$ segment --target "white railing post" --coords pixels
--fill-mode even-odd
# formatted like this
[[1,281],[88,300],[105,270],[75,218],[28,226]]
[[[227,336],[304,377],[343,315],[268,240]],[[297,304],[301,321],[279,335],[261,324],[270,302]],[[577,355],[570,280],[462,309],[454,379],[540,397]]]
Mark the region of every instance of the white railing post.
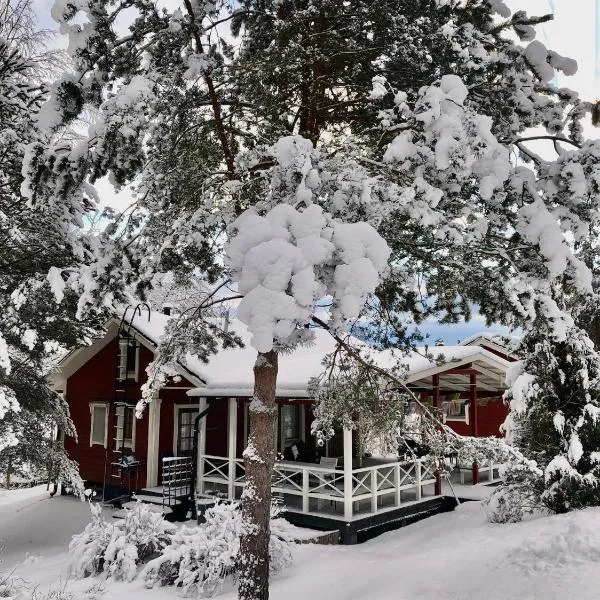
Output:
[[159,469],[163,467],[159,463],[159,440],[160,418],[160,410],[162,400],[155,395],[152,399],[149,405],[148,416],[148,435],[147,458],[147,462],[146,483],[147,487],[153,487],[158,485],[158,479]]
[[401,492],[400,485],[401,477],[400,464],[396,464],[394,467],[394,476],[395,498],[395,505],[400,507],[401,503]]
[[415,467],[416,491],[416,500],[421,500],[422,496],[422,487],[421,483],[422,479],[421,461],[416,459],[415,463]]
[[493,476],[494,464],[492,460],[490,460],[489,463],[489,471],[488,480],[490,483],[493,479]]
[[377,468],[375,467],[371,470],[370,477],[371,504],[371,512],[377,512],[378,508],[377,485]]
[[302,511],[305,513],[309,512],[309,474],[307,469],[303,467],[302,472]]
[[353,504],[352,500],[353,496],[352,451],[352,430],[344,427],[343,434],[343,445],[344,461],[343,465],[344,469],[344,519],[348,521],[352,519],[353,513]]
[[229,398],[228,401],[228,462],[228,499],[232,500],[235,499],[236,460],[237,438],[237,398]]
[[[204,483],[205,461],[204,456],[206,452],[206,416],[199,421],[198,446],[197,450],[198,454],[197,461],[197,482],[196,487],[199,494],[204,494]],[[205,410],[207,406],[207,402],[206,398],[199,398],[199,413]]]

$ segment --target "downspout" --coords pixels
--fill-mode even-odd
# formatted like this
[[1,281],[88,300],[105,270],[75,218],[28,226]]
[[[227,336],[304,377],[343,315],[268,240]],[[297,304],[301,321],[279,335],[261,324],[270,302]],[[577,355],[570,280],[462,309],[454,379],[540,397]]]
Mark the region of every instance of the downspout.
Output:
[[192,467],[190,477],[190,485],[189,502],[191,509],[193,519],[197,519],[197,509],[195,499],[195,493],[197,477],[198,459],[199,427],[201,419],[207,416],[211,409],[212,404],[209,402],[206,408],[197,415],[194,421],[193,443],[192,458]]

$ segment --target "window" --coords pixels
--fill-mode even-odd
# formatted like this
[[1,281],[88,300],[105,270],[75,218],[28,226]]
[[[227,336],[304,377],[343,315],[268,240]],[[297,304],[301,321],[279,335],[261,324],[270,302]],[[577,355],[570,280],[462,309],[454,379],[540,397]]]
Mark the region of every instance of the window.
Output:
[[441,399],[444,409],[445,421],[462,421],[468,424],[469,420],[469,407],[466,399],[461,399],[459,394],[454,394],[454,395]]
[[177,452],[177,456],[191,456],[193,449],[194,427],[194,422],[199,413],[198,408],[182,408],[178,410]]
[[133,406],[117,405],[116,410],[117,419],[116,432],[116,447],[119,449],[125,447],[133,450],[135,446],[135,429],[136,421],[134,412],[135,410]]
[[97,444],[106,447],[107,445],[107,426],[108,418],[107,403],[95,403],[90,403],[91,420],[90,433],[90,446]]
[[302,436],[301,427],[301,405],[288,403],[281,405],[281,428],[280,441],[282,451],[300,440]]
[[119,372],[118,376],[119,380],[132,379],[137,380],[139,361],[139,345],[135,340],[131,339],[121,338],[119,341],[119,356],[118,360],[119,366]]

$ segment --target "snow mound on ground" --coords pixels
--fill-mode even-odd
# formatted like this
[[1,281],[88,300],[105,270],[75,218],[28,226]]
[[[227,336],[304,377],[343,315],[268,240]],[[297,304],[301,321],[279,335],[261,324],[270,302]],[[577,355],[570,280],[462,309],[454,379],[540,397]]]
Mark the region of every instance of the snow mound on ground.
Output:
[[[507,564],[516,566],[528,571],[552,570],[558,567],[563,567],[591,562],[600,564],[600,509],[590,509],[562,515],[539,519],[540,528],[523,540],[519,546],[509,550],[507,557]],[[527,525],[536,529],[537,520]],[[547,527],[548,518],[552,520],[552,528]]]

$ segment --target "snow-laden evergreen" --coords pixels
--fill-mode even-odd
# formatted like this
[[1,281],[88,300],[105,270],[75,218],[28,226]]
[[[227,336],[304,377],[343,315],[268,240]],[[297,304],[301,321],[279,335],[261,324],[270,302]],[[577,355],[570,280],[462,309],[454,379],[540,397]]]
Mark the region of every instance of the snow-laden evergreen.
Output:
[[[582,122],[593,106],[568,89],[555,89],[550,82],[556,69],[572,75],[577,65],[536,41],[536,26],[549,18],[510,12],[500,0],[385,0],[377,2],[246,0],[238,4],[184,0],[161,9],[151,0],[70,2],[57,0],[52,14],[68,37],[75,70],[56,83],[37,120],[53,137],[45,144],[30,144],[25,155],[23,193],[33,205],[54,210],[75,205],[72,214],[79,219],[93,194],[90,184],[107,175],[116,187],[134,183],[136,204],[117,218],[96,241],[96,256],[82,269],[52,271],[53,290],[60,297],[64,290],[78,293],[78,314],[125,299],[122,290],[136,281],[142,293],[158,273],[201,274],[216,289],[199,293],[196,305],[171,329],[152,368],[146,398],[170,376],[169,361],[190,352],[204,358],[221,344],[240,343],[206,316],[225,296],[242,300],[241,316],[251,328],[260,356],[255,368],[260,400],[273,406],[278,348],[297,343],[312,320],[311,307],[322,293],[330,293],[334,333],[348,318],[383,324],[370,337],[385,345],[408,346],[407,321],[434,317],[451,323],[468,316],[475,302],[486,319],[525,329],[526,336],[541,331],[547,340],[565,338],[574,298],[595,299],[592,270],[582,247],[598,233],[598,142],[583,139]],[[241,579],[242,598],[266,597],[268,467],[272,462],[269,428],[253,413],[266,454],[252,444],[267,468],[261,480],[263,491],[251,487],[245,497],[262,509],[262,547],[246,562],[250,569],[260,562],[262,580]],[[59,139],[57,135],[90,104],[98,116],[80,140]],[[531,143],[541,138],[554,145],[556,160],[544,160],[532,152]],[[219,33],[228,22],[240,42],[233,45]],[[291,231],[306,218],[310,231]],[[545,129],[541,136],[527,133],[535,126]],[[78,238],[69,235],[67,244],[74,248]],[[126,18],[129,31],[115,24]]]
[[12,475],[37,478],[42,477],[78,479],[76,465],[67,460],[57,439],[59,432],[75,435],[65,401],[48,387],[52,365],[72,346],[88,342],[94,330],[93,323],[78,323],[73,319],[79,295],[66,288],[64,280],[69,272],[78,270],[82,264],[93,256],[92,241],[81,232],[82,218],[88,206],[71,197],[55,202],[50,198],[40,203],[30,203],[27,194],[28,184],[22,173],[23,160],[50,142],[46,132],[38,130],[36,121],[40,108],[48,96],[46,81],[64,61],[60,52],[47,50],[50,32],[37,28],[30,1],[1,0],[0,5],[0,308],[2,315],[0,322],[0,479],[9,484]]

